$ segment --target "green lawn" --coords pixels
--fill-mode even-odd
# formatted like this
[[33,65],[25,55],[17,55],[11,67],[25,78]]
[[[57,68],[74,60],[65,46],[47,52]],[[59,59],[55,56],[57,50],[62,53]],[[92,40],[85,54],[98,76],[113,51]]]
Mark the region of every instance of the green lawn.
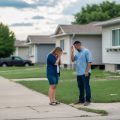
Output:
[[[17,79],[24,78],[37,78],[41,77],[42,78],[46,77],[46,71],[45,64],[44,66],[40,66],[24,67],[8,67],[4,68],[0,67],[0,76],[7,77],[5,78],[11,79],[15,79],[19,78]],[[92,80],[98,80],[109,79],[108,76],[115,76],[119,74],[114,73],[106,72],[102,70],[94,69],[96,70],[92,70]],[[70,79],[74,80],[76,79],[75,70],[73,70],[61,69],[61,79],[66,80]],[[112,79],[114,79],[113,77]]]
[[0,76],[2,76],[6,78],[12,79],[23,78],[33,78],[46,77],[45,70],[46,72],[45,67],[46,66],[33,66],[31,67],[8,67],[4,68],[0,67]]
[[[91,81],[92,93],[92,101],[95,102],[120,102],[120,80],[113,80],[111,81]],[[78,91],[76,81],[69,79],[65,79],[67,80],[60,80],[60,83],[57,90],[57,99],[60,101],[68,104],[74,102],[76,100],[77,100],[78,95]],[[19,83],[29,88],[42,93],[47,95],[48,91],[48,88],[49,86],[47,81],[20,81]]]

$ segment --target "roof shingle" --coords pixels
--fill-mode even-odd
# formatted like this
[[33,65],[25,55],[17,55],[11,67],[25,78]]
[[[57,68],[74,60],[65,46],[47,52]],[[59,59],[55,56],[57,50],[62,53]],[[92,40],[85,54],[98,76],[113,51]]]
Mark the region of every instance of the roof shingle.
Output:
[[90,34],[94,34],[92,35],[97,34],[102,34],[102,28],[100,26],[96,26],[95,24],[97,22],[92,23],[83,25],[77,25],[79,24],[75,25],[77,24],[69,25],[59,25],[59,28],[60,26],[65,33],[66,34],[83,34],[81,35]]
[[55,40],[50,38],[50,36],[44,35],[29,35],[28,38],[28,40],[30,40],[32,44],[55,44]]
[[26,41],[24,41],[16,40],[15,43],[15,47],[28,47],[28,44],[27,46]]

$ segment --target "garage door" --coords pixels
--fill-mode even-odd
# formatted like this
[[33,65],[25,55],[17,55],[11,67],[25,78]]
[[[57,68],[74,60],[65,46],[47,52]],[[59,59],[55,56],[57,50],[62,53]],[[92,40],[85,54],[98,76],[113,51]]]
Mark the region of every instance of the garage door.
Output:
[[42,45],[38,45],[37,48],[37,63],[44,64],[46,64],[47,55],[50,53],[55,46],[54,44],[48,45],[44,44]]
[[24,59],[28,59],[28,47],[22,47],[18,49],[18,56],[22,57]]

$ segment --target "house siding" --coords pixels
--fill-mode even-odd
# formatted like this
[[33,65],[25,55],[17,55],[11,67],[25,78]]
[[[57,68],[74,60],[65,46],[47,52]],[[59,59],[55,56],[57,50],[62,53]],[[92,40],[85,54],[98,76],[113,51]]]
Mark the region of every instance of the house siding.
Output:
[[101,65],[102,63],[102,35],[77,35],[77,37],[76,35],[72,41],[72,43],[77,40],[82,42],[83,47],[84,46],[91,51],[93,59],[93,64],[96,65]]
[[70,45],[71,47],[70,42],[70,36],[63,36],[61,37],[57,37],[56,40],[56,47],[60,47],[60,40],[64,40],[64,47],[63,56],[62,54],[61,60],[62,64],[70,65],[71,64],[70,55]]
[[71,45],[75,42],[74,41],[78,40],[82,42],[82,44],[92,52],[93,60],[93,64],[96,65],[101,65],[102,63],[102,35],[75,35],[77,36],[72,37],[74,36],[67,36],[57,37],[56,40],[56,46],[60,46],[60,40],[64,40],[65,50],[64,48],[63,54],[61,58],[62,62],[62,64],[67,64],[69,68],[70,67],[72,66],[72,63],[70,57],[70,49]]
[[103,27],[102,38],[103,41],[102,42],[103,50],[102,48],[103,59],[103,63],[110,64],[120,64],[120,51],[109,51],[108,53],[106,49],[108,48],[112,48],[112,31],[113,29],[117,29],[120,28],[120,24],[116,24],[118,25],[107,26],[109,27]]

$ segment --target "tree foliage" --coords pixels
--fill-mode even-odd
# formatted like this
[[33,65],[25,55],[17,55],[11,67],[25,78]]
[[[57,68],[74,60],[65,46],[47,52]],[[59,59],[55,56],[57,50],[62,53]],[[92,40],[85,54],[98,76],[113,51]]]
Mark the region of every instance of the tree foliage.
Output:
[[84,24],[89,23],[95,21],[103,21],[108,20],[112,18],[114,18],[120,16],[120,4],[118,4],[115,2],[104,1],[104,2],[100,4],[96,4],[88,5],[87,6],[82,8],[81,11],[76,14],[75,15],[75,21],[72,23],[77,24]]
[[9,27],[8,26],[1,23],[0,24],[0,58],[5,57],[7,57],[14,53],[15,49],[15,48],[14,44],[16,39],[15,40],[15,36],[13,32],[9,30]]

